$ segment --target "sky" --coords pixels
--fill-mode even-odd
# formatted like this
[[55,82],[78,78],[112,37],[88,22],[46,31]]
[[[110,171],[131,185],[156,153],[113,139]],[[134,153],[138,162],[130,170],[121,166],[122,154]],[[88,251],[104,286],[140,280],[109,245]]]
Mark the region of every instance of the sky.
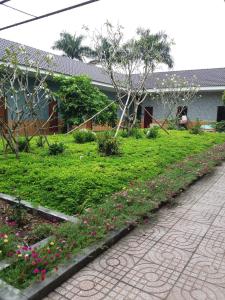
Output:
[[[108,20],[114,24],[120,24],[124,26],[126,38],[129,38],[133,36],[137,27],[149,28],[153,33],[164,30],[175,43],[172,47],[172,55],[175,63],[174,70],[225,67],[225,0],[106,0],[99,0],[101,1],[77,9],[31,23],[3,31],[0,31],[0,37],[54,53],[61,54],[61,53],[51,49],[54,41],[58,39],[60,32],[65,31],[78,34],[83,33],[82,29],[83,25],[88,26],[91,30],[98,29]],[[7,4],[17,8],[28,12],[37,16],[46,13],[82,2],[84,2],[84,0],[18,0],[10,0]],[[0,8],[0,27],[27,19],[28,17],[1,5]],[[90,41],[86,40],[87,45]]]

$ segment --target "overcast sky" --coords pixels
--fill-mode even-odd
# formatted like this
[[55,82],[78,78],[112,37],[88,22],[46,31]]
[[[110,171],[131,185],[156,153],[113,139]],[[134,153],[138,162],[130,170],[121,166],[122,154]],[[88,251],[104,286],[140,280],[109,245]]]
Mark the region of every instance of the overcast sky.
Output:
[[[0,37],[14,41],[40,49],[57,53],[51,49],[54,42],[59,36],[60,32],[65,30],[74,33],[80,33],[83,25],[87,25],[90,29],[99,28],[107,19],[113,23],[119,23],[125,27],[127,36],[132,36],[136,28],[141,26],[150,29],[154,32],[163,30],[174,40],[175,44],[172,49],[172,53],[175,63],[174,70],[222,67],[225,67],[225,4],[224,0],[116,0],[100,0],[99,2],[45,19],[0,32]],[[83,0],[11,0],[7,4],[26,11],[34,15],[38,15],[78,3],[85,1]],[[11,10],[3,6],[0,6],[0,27],[26,19],[27,17],[17,12]]]

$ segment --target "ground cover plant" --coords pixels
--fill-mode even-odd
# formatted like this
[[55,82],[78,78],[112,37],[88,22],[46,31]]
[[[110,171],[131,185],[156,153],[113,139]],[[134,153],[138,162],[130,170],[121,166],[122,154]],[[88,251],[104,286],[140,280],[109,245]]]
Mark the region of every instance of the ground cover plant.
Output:
[[84,209],[98,205],[105,201],[108,196],[127,187],[131,181],[136,180],[144,181],[153,178],[164,171],[167,166],[183,159],[187,156],[200,152],[218,143],[222,143],[225,139],[224,135],[219,133],[205,133],[204,137],[200,135],[192,135],[187,131],[171,131],[169,135],[160,130],[160,135],[155,139],[148,139],[145,137],[138,139],[132,137],[119,140],[122,151],[122,155],[112,156],[108,156],[100,155],[97,150],[97,144],[94,142],[83,144],[75,144],[72,135],[62,135],[49,137],[50,144],[56,143],[63,143],[66,147],[65,152],[56,156],[48,154],[48,146],[41,147],[37,147],[35,142],[31,143],[30,148],[30,153],[22,152],[19,160],[16,160],[14,156],[10,154],[6,157],[0,154],[0,192],[18,196],[35,204],[40,204],[73,215],[79,213]]
[[130,224],[134,226],[141,222],[146,222],[153,211],[161,205],[166,202],[174,201],[174,197],[185,189],[194,181],[198,178],[212,171],[215,165],[225,159],[225,143],[221,145],[217,145],[205,151],[189,156],[171,165],[166,167],[162,173],[151,180],[141,181],[133,181],[126,189],[114,194],[101,204],[85,211],[79,216],[80,222],[77,224],[66,223],[59,226],[53,233],[54,237],[43,247],[33,249],[28,247],[18,248],[15,255],[13,264],[9,267],[0,271],[0,278],[12,285],[21,289],[28,287],[34,281],[43,281],[48,275],[57,270],[61,263],[71,259],[74,261],[73,255],[80,253],[81,250],[106,236],[112,230],[121,228]]

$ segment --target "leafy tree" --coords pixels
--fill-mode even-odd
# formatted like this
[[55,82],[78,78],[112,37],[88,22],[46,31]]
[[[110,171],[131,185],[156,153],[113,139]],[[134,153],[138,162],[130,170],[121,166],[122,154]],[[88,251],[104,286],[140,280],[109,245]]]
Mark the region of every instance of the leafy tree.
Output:
[[[111,102],[108,97],[92,84],[91,79],[86,76],[76,76],[70,77],[62,76],[58,76],[54,78],[60,88],[55,92],[55,96],[60,99],[60,112],[67,126],[67,130],[71,125],[80,125],[85,121],[90,118],[110,104]],[[115,126],[116,121],[117,117],[117,108],[116,104],[114,104],[93,119],[95,123],[104,125],[107,124],[110,126]]]
[[164,64],[172,68],[173,62],[170,52],[172,43],[166,34],[161,32],[154,34],[149,31],[151,30],[141,28],[137,29],[136,36],[128,41],[124,41],[124,36],[123,27],[119,25],[116,28],[107,22],[101,33],[97,32],[94,32],[94,49],[98,55],[98,59],[103,68],[110,77],[116,93],[118,102],[122,112],[120,121],[117,130],[121,125],[123,120],[128,131],[135,126],[137,119],[138,108],[148,96],[148,91],[145,84],[158,65]]
[[54,44],[52,48],[55,50],[59,50],[63,51],[63,55],[68,57],[72,59],[76,59],[82,61],[83,61],[83,57],[91,57],[96,56],[91,48],[86,46],[82,46],[83,40],[86,38],[82,35],[71,35],[71,34],[67,32],[63,32],[61,33],[60,34],[60,38]]

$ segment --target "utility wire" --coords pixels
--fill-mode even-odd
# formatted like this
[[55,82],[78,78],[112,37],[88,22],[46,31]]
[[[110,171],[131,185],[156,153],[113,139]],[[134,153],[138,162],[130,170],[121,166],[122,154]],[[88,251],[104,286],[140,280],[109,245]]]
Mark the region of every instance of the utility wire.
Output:
[[[87,5],[101,0],[90,0],[78,4],[55,11],[30,19],[16,23],[0,28],[0,32],[1,31],[14,27],[21,25],[38,20],[54,15],[67,11]],[[5,1],[10,1],[8,0],[2,0]],[[2,1],[0,3],[1,4],[3,4]]]
[[3,3],[0,3],[1,4],[6,7],[19,12],[27,15],[33,17],[38,17],[36,16],[24,11],[13,7]]
[[0,4],[3,4],[10,1],[11,0],[2,0],[1,2],[0,0]]

